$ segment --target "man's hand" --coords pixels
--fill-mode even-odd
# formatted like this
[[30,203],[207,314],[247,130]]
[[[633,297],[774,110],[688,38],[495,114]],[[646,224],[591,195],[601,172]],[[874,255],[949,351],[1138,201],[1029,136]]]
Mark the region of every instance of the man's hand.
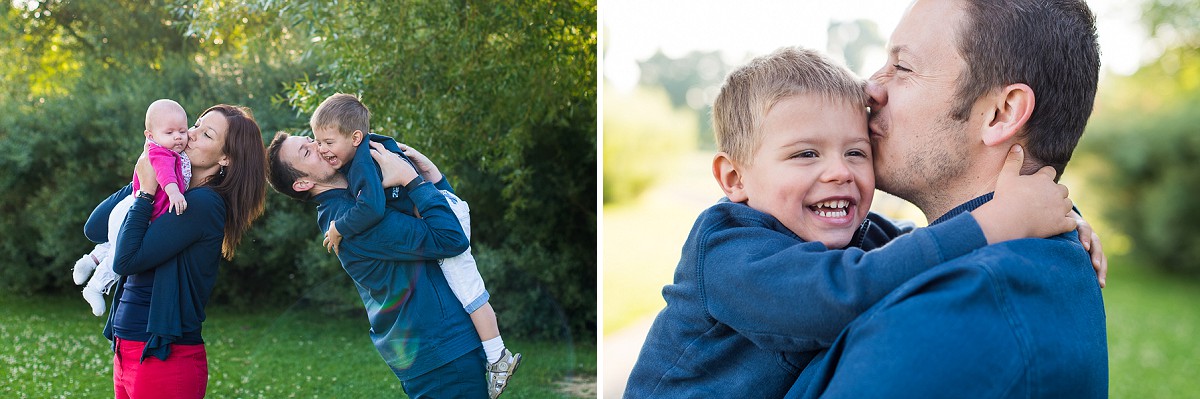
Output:
[[405,161],[398,155],[387,150],[379,143],[371,141],[370,144],[371,148],[370,152],[372,157],[380,167],[382,174],[382,183],[383,187],[388,187],[405,186],[417,177],[417,172],[412,165]]
[[325,235],[323,241],[323,246],[327,249],[327,253],[331,251],[336,255],[338,255],[339,246],[342,236],[337,230],[334,221],[330,221],[330,226]]
[[413,161],[418,171],[423,178],[431,183],[438,183],[443,176],[435,164],[431,162],[429,158],[408,145],[400,143],[398,145],[404,155]]
[[1064,233],[1076,229],[1077,223],[1068,214],[1072,212],[1072,204],[1066,187],[1053,181],[1055,174],[1054,168],[1048,166],[1031,175],[1023,176],[1019,175],[1024,157],[1023,149],[1017,144],[1010,151],[1001,171],[998,176],[993,200],[971,212],[981,227],[989,244],[1021,238],[1037,237],[1044,238]]
[[1099,236],[1095,232],[1087,221],[1083,219],[1081,215],[1073,211],[1069,214],[1077,222],[1077,229],[1080,241],[1084,247],[1090,254],[1092,264],[1097,274],[1098,280],[1102,289],[1106,286],[1107,269],[1108,269],[1107,259],[1102,250]]

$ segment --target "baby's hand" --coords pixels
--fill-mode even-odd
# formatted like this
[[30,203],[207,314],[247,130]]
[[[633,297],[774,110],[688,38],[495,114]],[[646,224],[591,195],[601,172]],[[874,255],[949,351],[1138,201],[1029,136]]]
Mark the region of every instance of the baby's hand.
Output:
[[323,241],[323,245],[327,250],[327,252],[332,251],[336,256],[338,253],[338,247],[343,236],[336,230],[335,222],[331,221],[330,226],[326,233]]
[[171,204],[168,210],[170,212],[174,212],[178,215],[180,215],[185,211],[187,207],[187,203],[183,194],[179,193],[177,190],[174,192],[168,192],[168,198]]
[[1072,212],[1072,204],[1066,187],[1053,181],[1055,174],[1054,168],[1048,166],[1031,175],[1021,177],[1019,173],[1024,157],[1024,151],[1016,144],[1010,151],[1003,167],[998,177],[993,200],[972,212],[984,233],[989,244],[1015,239],[1034,237],[1048,237],[1064,233],[1076,229],[1077,223],[1068,214]]

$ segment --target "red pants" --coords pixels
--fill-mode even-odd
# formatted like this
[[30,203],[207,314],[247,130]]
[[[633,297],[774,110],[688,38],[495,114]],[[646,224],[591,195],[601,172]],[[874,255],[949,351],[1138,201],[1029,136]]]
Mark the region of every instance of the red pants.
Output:
[[139,363],[145,344],[144,342],[124,340],[113,337],[116,341],[116,350],[113,366],[113,375],[115,398],[125,399],[178,398],[183,399],[204,397],[208,378],[208,368],[206,354],[204,345],[171,345],[171,353],[165,362],[151,355]]

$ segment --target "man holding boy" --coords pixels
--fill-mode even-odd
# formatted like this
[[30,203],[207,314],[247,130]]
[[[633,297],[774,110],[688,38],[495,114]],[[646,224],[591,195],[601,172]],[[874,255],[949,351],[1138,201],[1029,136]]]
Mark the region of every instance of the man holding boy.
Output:
[[[407,395],[412,398],[433,397],[488,398],[486,360],[478,336],[467,314],[454,298],[436,260],[461,254],[469,243],[456,217],[438,187],[449,184],[436,170],[428,160],[414,150],[411,157],[421,169],[420,173],[394,152],[373,150],[372,155],[382,170],[384,187],[403,187],[419,211],[420,219],[388,206],[382,220],[373,227],[341,242],[338,258],[354,282],[364,303],[371,326],[370,335],[378,351],[400,380]],[[310,139],[279,132],[268,148],[270,167],[269,181],[276,191],[296,199],[318,203],[318,226],[326,226],[355,206],[355,196],[347,190],[348,180],[319,155],[316,143]]]
[[[888,64],[871,77],[867,89],[872,110],[870,123],[878,188],[912,201],[934,225],[991,201],[996,176],[1012,143],[1026,147],[1025,172],[1049,165],[1061,174],[1090,116],[1097,84],[1099,61],[1093,16],[1084,1],[1008,0],[915,0],[890,39]],[[788,397],[1106,397],[1108,384],[1105,318],[1102,300],[1088,256],[1072,232],[1048,239],[1025,239],[989,246],[941,265],[906,282],[849,325],[828,350],[817,356],[790,391]]]

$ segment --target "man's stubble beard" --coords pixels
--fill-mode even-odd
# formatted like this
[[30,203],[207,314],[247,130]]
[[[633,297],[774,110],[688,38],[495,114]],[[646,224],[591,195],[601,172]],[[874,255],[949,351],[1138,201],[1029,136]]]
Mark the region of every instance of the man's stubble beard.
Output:
[[[945,206],[945,202],[952,200],[955,193],[952,188],[969,170],[970,162],[968,148],[969,141],[965,129],[966,123],[954,120],[948,113],[941,116],[937,122],[918,147],[907,147],[911,153],[892,157],[899,165],[876,165],[876,183],[878,189],[908,201],[925,211]],[[888,132],[890,139],[897,139]]]

